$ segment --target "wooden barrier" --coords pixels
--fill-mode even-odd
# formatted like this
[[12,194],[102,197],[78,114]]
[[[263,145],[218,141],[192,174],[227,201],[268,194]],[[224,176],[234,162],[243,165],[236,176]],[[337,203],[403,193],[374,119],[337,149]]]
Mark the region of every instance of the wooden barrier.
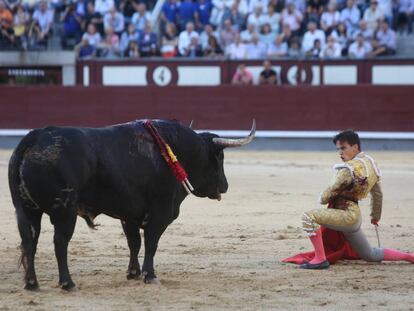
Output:
[[196,129],[238,130],[249,128],[252,118],[256,118],[258,130],[308,130],[321,131],[351,128],[361,131],[414,131],[414,121],[413,88],[408,86],[377,87],[366,85],[359,86],[326,86],[318,87],[302,86],[298,87],[288,86],[275,87],[263,86],[240,87],[236,86],[202,87],[86,87],[0,87],[0,128],[5,129],[35,128],[51,125],[101,126],[126,122],[131,120],[145,118],[162,118],[177,119],[187,124],[194,119]]

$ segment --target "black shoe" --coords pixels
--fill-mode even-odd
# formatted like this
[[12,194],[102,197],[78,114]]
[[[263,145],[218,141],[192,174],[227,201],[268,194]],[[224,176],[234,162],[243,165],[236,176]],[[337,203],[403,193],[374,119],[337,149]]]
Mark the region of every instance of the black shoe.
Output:
[[329,268],[330,265],[328,260],[326,260],[324,261],[316,264],[312,264],[309,262],[304,263],[299,266],[300,268],[305,269],[313,269],[317,270],[321,269],[325,269]]

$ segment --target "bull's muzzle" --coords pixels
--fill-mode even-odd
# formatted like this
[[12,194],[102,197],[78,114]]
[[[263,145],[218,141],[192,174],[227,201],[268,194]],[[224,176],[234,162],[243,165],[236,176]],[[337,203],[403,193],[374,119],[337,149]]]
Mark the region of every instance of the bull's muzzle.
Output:
[[248,144],[252,141],[255,136],[256,128],[256,123],[255,119],[253,119],[252,126],[250,133],[247,137],[243,138],[236,139],[224,138],[213,138],[213,142],[216,144],[226,147],[239,147]]

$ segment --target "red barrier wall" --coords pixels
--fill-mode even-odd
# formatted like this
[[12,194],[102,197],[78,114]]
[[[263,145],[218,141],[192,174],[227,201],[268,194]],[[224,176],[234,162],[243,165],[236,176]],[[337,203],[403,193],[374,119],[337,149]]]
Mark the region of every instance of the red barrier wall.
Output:
[[288,86],[278,87],[259,86],[247,87],[224,86],[216,87],[170,87],[166,88],[154,87],[39,87],[0,87],[0,128],[31,128],[49,125],[67,125],[100,126],[119,123],[142,118],[174,118],[186,123],[194,119],[196,129],[248,129],[252,118],[256,118],[259,130],[334,130],[348,128],[366,131],[414,131],[414,122],[413,87],[396,86],[390,87],[360,86],[292,87]]

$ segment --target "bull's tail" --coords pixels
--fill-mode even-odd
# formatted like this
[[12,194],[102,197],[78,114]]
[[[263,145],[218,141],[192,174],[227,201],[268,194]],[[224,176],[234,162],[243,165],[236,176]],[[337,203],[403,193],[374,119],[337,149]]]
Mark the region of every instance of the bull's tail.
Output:
[[36,248],[36,235],[38,236],[39,232],[36,232],[36,225],[39,221],[39,212],[41,218],[41,212],[39,211],[34,213],[30,213],[25,205],[26,201],[23,197],[20,188],[22,182],[20,172],[20,170],[24,160],[25,153],[29,148],[33,146],[36,141],[39,134],[39,130],[34,130],[24,137],[14,151],[9,162],[8,179],[9,177],[9,185],[13,203],[15,207],[19,232],[21,237],[21,243],[22,255],[19,262],[24,265],[26,272],[30,265],[31,257]]

